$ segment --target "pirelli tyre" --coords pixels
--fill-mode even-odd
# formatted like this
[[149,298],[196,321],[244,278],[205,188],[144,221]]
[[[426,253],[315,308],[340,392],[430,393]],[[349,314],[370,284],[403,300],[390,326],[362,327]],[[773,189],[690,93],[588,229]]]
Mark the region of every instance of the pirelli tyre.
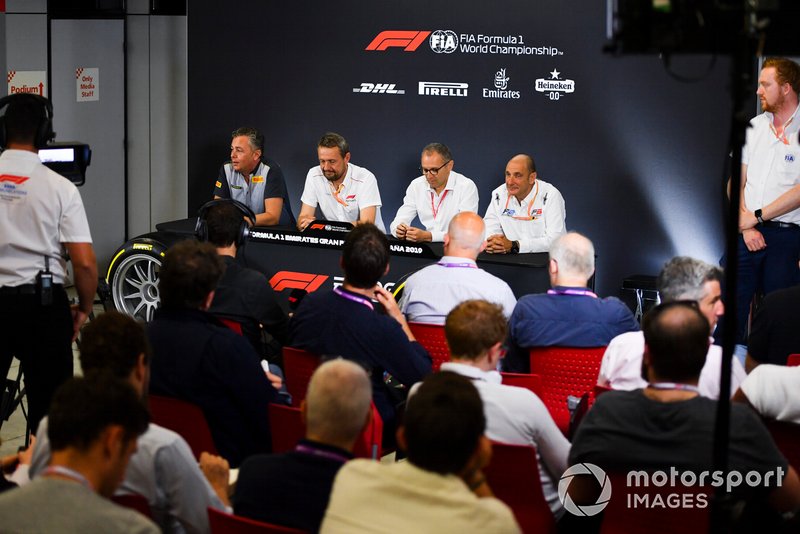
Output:
[[167,247],[159,241],[149,238],[139,237],[127,242],[115,252],[108,269],[106,280],[109,286],[114,306],[117,310],[144,321],[151,321],[154,314],[160,303],[158,287],[159,273]]

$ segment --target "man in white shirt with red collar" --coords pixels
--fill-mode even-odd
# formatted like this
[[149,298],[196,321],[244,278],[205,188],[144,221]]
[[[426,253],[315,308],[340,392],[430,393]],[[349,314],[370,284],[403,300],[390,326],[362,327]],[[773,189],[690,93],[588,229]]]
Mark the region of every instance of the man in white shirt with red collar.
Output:
[[[439,242],[443,241],[450,221],[458,212],[478,212],[479,197],[477,188],[472,180],[461,174],[453,171],[454,161],[452,154],[446,145],[439,143],[430,143],[422,150],[420,171],[422,175],[412,181],[407,189],[403,202],[390,226],[390,233],[398,238],[414,242],[423,242],[428,241]],[[410,226],[416,216],[424,229]]]
[[301,199],[302,205],[297,224],[299,229],[303,230],[317,218],[316,213],[318,206],[321,213],[321,218],[332,221],[349,222],[355,224],[367,222],[375,224],[380,230],[386,232],[380,213],[381,199],[375,174],[366,169],[350,163],[350,151],[348,142],[338,133],[328,132],[319,140],[318,149],[319,166],[311,168],[307,175],[304,189]]
[[552,242],[560,235],[566,233],[564,200],[560,192],[552,185],[537,178],[535,163],[531,155],[519,154],[508,162],[505,172],[505,183],[493,191],[484,219],[486,224],[487,243],[486,252],[491,253],[524,253],[548,251]]

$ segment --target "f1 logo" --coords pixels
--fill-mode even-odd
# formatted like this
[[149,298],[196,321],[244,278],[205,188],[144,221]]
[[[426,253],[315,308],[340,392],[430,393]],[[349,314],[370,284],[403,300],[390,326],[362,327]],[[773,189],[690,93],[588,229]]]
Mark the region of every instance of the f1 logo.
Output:
[[309,293],[318,289],[329,277],[326,275],[317,275],[313,274],[288,271],[280,271],[271,278],[269,282],[275,292],[279,292],[285,289],[302,289]]
[[0,182],[11,182],[17,185],[19,185],[23,183],[29,179],[29,177],[10,175],[2,174],[4,175],[0,175]]
[[378,34],[370,43],[365,50],[370,51],[384,51],[388,48],[393,47],[398,47],[402,48],[407,52],[414,52],[424,40],[430,35],[431,31],[415,31],[384,31]]

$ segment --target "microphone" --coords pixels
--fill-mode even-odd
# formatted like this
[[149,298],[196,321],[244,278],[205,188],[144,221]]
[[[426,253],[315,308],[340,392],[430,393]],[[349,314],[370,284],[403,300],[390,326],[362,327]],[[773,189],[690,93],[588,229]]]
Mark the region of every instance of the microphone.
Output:
[[299,305],[308,293],[305,289],[294,288],[291,291],[288,298],[289,306],[290,311],[296,311]]

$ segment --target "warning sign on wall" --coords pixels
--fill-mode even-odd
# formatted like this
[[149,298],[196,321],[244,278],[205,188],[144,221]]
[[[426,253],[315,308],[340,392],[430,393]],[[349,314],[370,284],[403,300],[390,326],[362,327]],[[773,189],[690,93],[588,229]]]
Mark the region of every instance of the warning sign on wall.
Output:
[[47,80],[46,71],[18,71],[12,70],[7,72],[8,95],[20,93],[30,93],[47,97]]
[[90,68],[78,67],[75,72],[76,80],[76,93],[78,102],[95,101],[99,101],[99,68]]

